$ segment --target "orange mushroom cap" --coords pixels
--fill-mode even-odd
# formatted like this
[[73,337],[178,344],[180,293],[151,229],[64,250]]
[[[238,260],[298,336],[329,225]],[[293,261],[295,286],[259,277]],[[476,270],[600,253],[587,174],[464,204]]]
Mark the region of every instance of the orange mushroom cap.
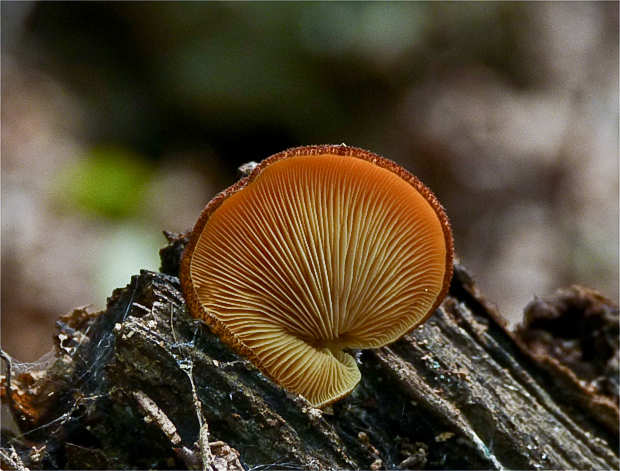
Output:
[[261,162],[250,175],[216,196],[203,211],[194,229],[181,263],[181,285],[192,315],[205,320],[221,338],[239,352],[246,355],[265,373],[287,389],[300,394],[317,407],[333,402],[351,392],[361,377],[355,361],[344,349],[375,348],[393,342],[420,324],[434,312],[447,292],[452,273],[453,243],[448,219],[442,207],[431,192],[415,177],[393,162],[361,149],[344,146],[309,146],[284,151]]

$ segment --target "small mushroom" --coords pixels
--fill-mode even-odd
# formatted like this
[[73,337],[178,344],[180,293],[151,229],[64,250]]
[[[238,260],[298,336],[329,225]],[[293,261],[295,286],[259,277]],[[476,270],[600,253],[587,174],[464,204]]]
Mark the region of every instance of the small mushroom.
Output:
[[380,347],[393,342],[416,327],[433,313],[447,292],[452,273],[453,244],[450,226],[444,210],[433,194],[415,177],[393,162],[366,151],[346,146],[311,146],[287,150],[264,160],[245,178],[216,196],[203,211],[195,226],[181,263],[181,286],[193,316],[204,319],[224,342],[246,356],[272,379],[289,390],[302,395],[316,408],[331,403],[350,393],[362,377],[354,359],[346,350]]

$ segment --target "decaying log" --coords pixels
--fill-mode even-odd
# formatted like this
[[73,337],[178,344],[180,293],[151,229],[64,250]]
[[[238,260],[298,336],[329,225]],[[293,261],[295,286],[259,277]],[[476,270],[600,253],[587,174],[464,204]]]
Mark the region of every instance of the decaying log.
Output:
[[[142,272],[125,288],[114,291],[105,311],[93,314],[82,308],[58,320],[55,361],[49,366],[16,371],[7,356],[7,374],[3,381],[3,399],[11,408],[20,433],[2,432],[2,464],[4,469],[169,469],[250,470],[279,469],[618,469],[618,344],[602,350],[605,360],[582,358],[579,368],[551,354],[554,332],[529,319],[516,334],[510,333],[492,305],[480,295],[465,268],[457,263],[449,295],[426,324],[388,347],[355,353],[363,378],[351,395],[323,410],[313,409],[302,397],[294,396],[276,385],[245,359],[237,356],[186,309],[176,276],[186,235],[168,235],[171,244],[162,251],[162,273]],[[596,305],[609,340],[618,325],[618,307],[593,292],[576,288],[571,292],[587,306]],[[563,304],[552,298],[535,301],[527,312],[535,312],[537,303],[553,304],[560,312]],[[588,368],[583,364],[597,361],[605,366]]]

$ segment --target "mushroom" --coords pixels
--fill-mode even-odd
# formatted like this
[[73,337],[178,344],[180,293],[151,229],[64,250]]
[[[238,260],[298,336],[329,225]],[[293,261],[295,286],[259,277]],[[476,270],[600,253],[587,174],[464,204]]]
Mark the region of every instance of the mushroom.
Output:
[[447,216],[434,195],[415,177],[393,162],[361,149],[341,145],[300,147],[281,152],[264,160],[246,177],[217,195],[203,211],[195,226],[181,262],[181,285],[192,315],[203,319],[221,339],[250,360],[277,383],[303,396],[316,408],[331,403],[349,394],[362,377],[356,363],[347,350],[381,347],[395,341],[418,326],[434,312],[447,292],[452,274],[453,241]]

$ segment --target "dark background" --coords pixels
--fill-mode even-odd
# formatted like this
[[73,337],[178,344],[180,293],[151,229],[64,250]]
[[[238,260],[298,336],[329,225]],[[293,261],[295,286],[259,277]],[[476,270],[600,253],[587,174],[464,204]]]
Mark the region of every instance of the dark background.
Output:
[[32,361],[50,349],[55,318],[81,305],[102,309],[113,288],[125,285],[142,268],[157,270],[163,230],[179,231],[192,227],[202,208],[215,193],[236,181],[236,167],[294,146],[343,143],[371,150],[395,161],[422,179],[442,201],[453,224],[457,252],[487,294],[512,323],[519,321],[523,307],[534,297],[572,283],[586,284],[618,300],[618,4],[614,2],[355,2],[18,2],[1,2],[2,13],[2,346],[19,360]]

